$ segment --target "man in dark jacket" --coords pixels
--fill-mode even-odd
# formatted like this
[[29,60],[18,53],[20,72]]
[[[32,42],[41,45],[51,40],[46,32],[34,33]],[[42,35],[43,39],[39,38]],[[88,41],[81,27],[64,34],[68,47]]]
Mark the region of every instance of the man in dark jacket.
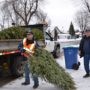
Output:
[[84,35],[80,43],[79,50],[80,57],[84,57],[84,66],[86,73],[83,77],[86,78],[90,76],[89,69],[90,55],[90,29],[87,29],[84,33]]

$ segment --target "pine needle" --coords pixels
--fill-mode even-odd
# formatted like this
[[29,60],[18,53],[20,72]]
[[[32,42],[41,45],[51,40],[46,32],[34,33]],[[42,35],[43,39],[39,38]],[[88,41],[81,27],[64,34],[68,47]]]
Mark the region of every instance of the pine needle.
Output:
[[36,49],[36,52],[34,56],[30,58],[29,62],[30,60],[30,67],[32,74],[38,75],[38,76],[48,82],[57,86],[58,87],[62,88],[62,90],[76,90],[74,81],[73,80],[70,75],[66,72],[65,71],[56,61],[51,54],[52,53],[50,53],[47,51],[43,49],[39,48],[40,49]]

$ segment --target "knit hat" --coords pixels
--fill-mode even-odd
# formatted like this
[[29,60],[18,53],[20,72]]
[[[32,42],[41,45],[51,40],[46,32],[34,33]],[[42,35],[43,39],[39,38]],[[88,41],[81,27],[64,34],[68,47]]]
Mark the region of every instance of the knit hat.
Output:
[[29,31],[28,29],[27,34],[32,34],[33,36],[33,33],[30,29]]

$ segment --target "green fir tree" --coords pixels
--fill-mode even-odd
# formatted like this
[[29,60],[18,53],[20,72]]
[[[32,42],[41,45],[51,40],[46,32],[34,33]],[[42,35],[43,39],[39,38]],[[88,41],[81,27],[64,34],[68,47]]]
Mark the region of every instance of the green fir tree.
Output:
[[69,30],[69,34],[72,36],[75,36],[75,31],[73,23],[71,22]]
[[36,50],[34,56],[30,57],[29,64],[30,62],[30,70],[33,75],[36,75],[41,78],[50,83],[55,85],[56,86],[60,88],[60,90],[76,90],[74,81],[73,80],[71,76],[58,64],[51,54],[52,53],[50,53],[44,49],[40,48],[39,48],[37,49]]

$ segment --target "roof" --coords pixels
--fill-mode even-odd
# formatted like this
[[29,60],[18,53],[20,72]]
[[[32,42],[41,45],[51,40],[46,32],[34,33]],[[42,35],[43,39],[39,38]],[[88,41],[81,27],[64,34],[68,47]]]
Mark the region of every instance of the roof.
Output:
[[39,28],[45,26],[45,24],[31,24],[33,25],[22,26],[20,27],[31,28],[37,28],[35,27]]
[[55,29],[56,30],[58,34],[65,34],[56,26],[52,31],[51,33],[54,33]]

